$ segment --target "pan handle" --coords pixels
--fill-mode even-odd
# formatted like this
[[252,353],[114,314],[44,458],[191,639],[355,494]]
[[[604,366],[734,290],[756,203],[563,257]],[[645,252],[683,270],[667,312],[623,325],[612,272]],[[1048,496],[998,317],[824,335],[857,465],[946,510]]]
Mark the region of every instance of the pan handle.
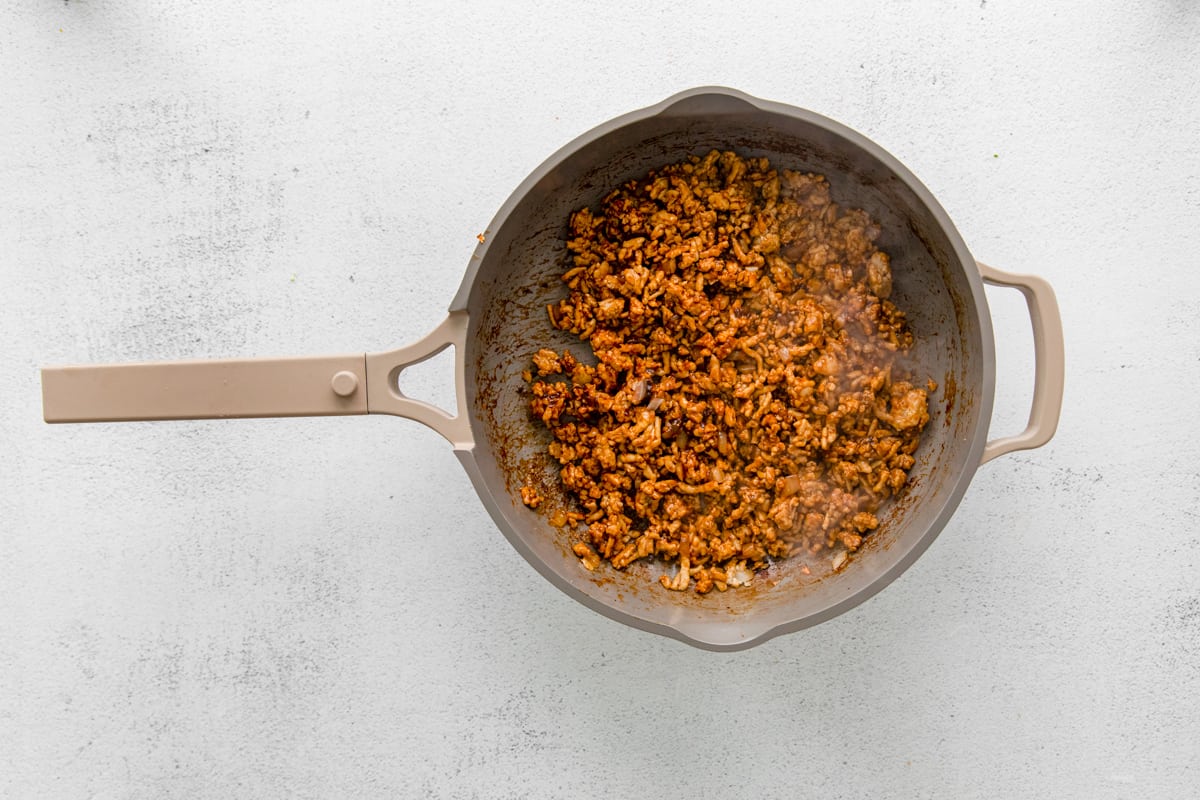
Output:
[[981,463],[985,463],[1001,455],[1019,450],[1037,448],[1047,443],[1055,433],[1060,415],[1064,390],[1065,364],[1063,331],[1058,305],[1053,290],[1046,281],[1036,276],[1008,273],[976,261],[985,284],[1018,289],[1025,297],[1031,320],[1035,355],[1035,381],[1031,412],[1025,429],[1020,434],[988,441],[985,446]]
[[[448,440],[456,450],[472,449],[474,442],[466,410],[467,404],[465,389],[465,346],[469,317],[466,311],[454,311],[423,339],[400,349],[366,355],[366,373],[369,390],[367,400],[368,413],[394,415],[414,420],[428,426]],[[455,376],[456,412],[453,416],[430,404],[407,397],[399,389],[399,378],[404,369],[433,357],[451,345],[455,351]]]
[[[453,312],[425,338],[406,347],[384,353],[271,359],[237,359],[52,367],[42,369],[43,416],[47,423],[64,423],[380,414],[391,414],[424,423],[450,441],[456,449],[471,449],[473,441],[466,413],[464,349],[468,320],[467,312]],[[450,345],[455,347],[457,413],[453,416],[429,404],[406,397],[399,389],[398,377],[405,368],[436,355]]]
[[49,423],[60,423],[343,415],[367,414],[364,355],[353,355],[268,359],[239,359],[51,367],[41,369],[44,420]]

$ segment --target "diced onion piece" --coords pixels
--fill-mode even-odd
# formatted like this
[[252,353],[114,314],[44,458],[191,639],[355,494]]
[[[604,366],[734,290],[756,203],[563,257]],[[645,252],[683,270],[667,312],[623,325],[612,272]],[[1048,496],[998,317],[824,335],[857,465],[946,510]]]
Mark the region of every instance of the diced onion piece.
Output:
[[802,487],[802,478],[798,475],[789,475],[783,479],[783,484],[779,494],[783,497],[789,497],[798,493]]
[[726,569],[727,584],[731,586],[738,586],[749,585],[753,578],[753,572],[745,566],[743,562],[739,562],[733,566]]

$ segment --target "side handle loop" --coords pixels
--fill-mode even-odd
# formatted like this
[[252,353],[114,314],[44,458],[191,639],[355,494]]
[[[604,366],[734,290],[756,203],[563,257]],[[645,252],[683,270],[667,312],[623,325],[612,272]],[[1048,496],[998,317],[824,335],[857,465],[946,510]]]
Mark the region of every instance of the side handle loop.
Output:
[[1060,313],[1054,292],[1048,283],[1040,277],[1010,273],[977,262],[983,281],[992,285],[1018,289],[1025,297],[1031,320],[1035,357],[1035,383],[1031,410],[1026,428],[1020,434],[988,441],[985,447],[981,463],[985,463],[1001,455],[1019,450],[1036,448],[1045,444],[1053,437],[1059,421],[1064,391],[1065,367],[1064,340]]

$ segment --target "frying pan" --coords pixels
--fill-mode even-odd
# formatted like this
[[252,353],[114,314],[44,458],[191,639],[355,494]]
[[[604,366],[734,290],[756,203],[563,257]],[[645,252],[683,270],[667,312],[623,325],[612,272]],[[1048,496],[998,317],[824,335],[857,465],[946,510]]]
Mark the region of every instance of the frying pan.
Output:
[[[862,602],[896,578],[930,546],[959,503],[979,465],[1005,453],[1046,444],[1057,427],[1063,388],[1063,340],[1057,304],[1049,284],[1036,277],[1010,274],[976,263],[949,218],[928,190],[899,161],[856,131],[810,111],[760,100],[730,89],[705,87],[685,91],[651,107],[610,120],[567,144],[536,169],[502,206],[473,255],[446,319],[422,340],[397,350],[344,356],[54,367],[42,370],[45,421],[64,422],[376,414],[391,414],[424,423],[449,441],[499,530],[536,570],[574,599],[620,622],[713,650],[738,650],[828,619]],[[930,398],[931,419],[915,456],[909,487],[880,510],[881,525],[840,572],[796,556],[773,563],[747,587],[702,595],[664,590],[655,578],[669,569],[660,562],[640,561],[619,572],[606,565],[589,573],[572,553],[570,536],[521,503],[518,489],[527,482],[538,486],[548,508],[570,508],[545,449],[550,435],[530,415],[522,372],[540,347],[579,349],[579,343],[551,326],[545,307],[564,295],[565,230],[570,212],[596,203],[613,188],[650,170],[716,148],[769,158],[773,167],[823,173],[840,205],[866,209],[884,231],[876,244],[892,257],[895,303],[906,311],[916,338],[910,365],[914,374],[938,382]],[[987,441],[995,387],[994,340],[983,282],[1019,289],[1026,298],[1034,335],[1035,387],[1028,427],[1017,436]],[[398,388],[402,370],[453,346],[457,406],[453,414],[406,396]]]

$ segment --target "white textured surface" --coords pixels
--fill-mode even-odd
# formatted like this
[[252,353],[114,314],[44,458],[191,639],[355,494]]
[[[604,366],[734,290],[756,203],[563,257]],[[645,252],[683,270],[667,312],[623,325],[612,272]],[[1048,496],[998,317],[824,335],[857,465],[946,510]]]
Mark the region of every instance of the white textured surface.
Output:
[[[711,2],[658,11],[649,3],[447,7],[442,4],[7,2],[0,38],[0,356],[7,382],[0,400],[0,790],[3,798],[746,797],[925,797],[1194,798],[1200,777],[1200,449],[1192,420],[1200,383],[1200,66],[1200,6],[1188,0],[785,4],[751,13]],[[907,163],[943,202],[977,256],[1005,269],[1041,273],[1057,288],[1067,333],[1068,385],[1060,432],[1050,446],[983,467],[956,516],[919,564],[875,599],[837,620],[739,654],[712,654],[626,628],[582,608],[539,579],[493,528],[447,446],[432,432],[389,418],[49,427],[41,423],[37,366],[49,363],[361,351],[403,344],[432,328],[455,291],[478,232],[529,169],[573,136],[610,117],[699,84],[721,84],[826,113],[866,133]],[[1030,334],[1018,296],[991,291],[1000,362],[995,431],[1017,430],[1029,402]],[[451,535],[473,552],[451,564],[436,551]]]

